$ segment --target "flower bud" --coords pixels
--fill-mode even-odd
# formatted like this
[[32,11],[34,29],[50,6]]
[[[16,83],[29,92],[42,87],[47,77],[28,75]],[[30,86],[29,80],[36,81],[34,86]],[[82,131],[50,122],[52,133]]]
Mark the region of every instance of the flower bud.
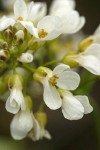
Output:
[[6,50],[8,49],[8,43],[6,42],[4,42],[2,46],[3,49]]
[[33,55],[31,53],[25,52],[27,53],[22,53],[20,57],[18,59],[19,62],[26,63],[31,63],[33,60]]
[[32,111],[32,100],[30,96],[26,96],[25,98],[26,104],[28,110]]
[[78,67],[79,65],[74,59],[77,55],[78,54],[70,53],[66,55],[65,55],[62,61],[63,63],[69,65],[71,67]]
[[11,54],[16,54],[16,46],[14,46],[12,45],[9,50]]
[[48,68],[44,67],[40,66],[42,67],[39,67],[36,71],[33,76],[34,80],[39,81],[37,82],[43,83],[43,81],[47,75],[52,73],[52,71]]
[[3,61],[9,58],[9,54],[8,51],[1,49],[0,52],[0,60]]
[[9,40],[13,38],[14,35],[13,34],[12,30],[8,29],[4,32],[4,34],[5,38]]
[[34,114],[34,115],[36,119],[39,123],[41,126],[41,127],[45,128],[45,127],[47,123],[47,117],[46,113],[42,112],[38,112]]
[[23,79],[21,75],[18,74],[14,74],[10,76],[8,82],[8,87],[10,90],[14,88],[22,90]]
[[16,41],[20,43],[21,45],[23,43],[24,39],[24,34],[23,30],[19,30],[15,35],[15,37]]
[[79,46],[79,50],[82,52],[86,50],[84,49],[88,49],[86,48],[88,47],[94,42],[93,38],[89,37],[87,38],[86,38],[83,40],[81,42]]

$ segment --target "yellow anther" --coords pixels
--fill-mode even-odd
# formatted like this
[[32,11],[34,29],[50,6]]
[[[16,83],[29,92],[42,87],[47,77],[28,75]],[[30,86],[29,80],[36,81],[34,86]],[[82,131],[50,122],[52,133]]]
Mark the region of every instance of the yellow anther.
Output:
[[40,38],[44,38],[48,35],[48,31],[47,33],[44,29],[40,29],[42,30],[39,32],[39,36]]
[[22,18],[21,16],[17,18],[17,20],[22,21],[23,21],[23,16]]
[[55,75],[49,79],[50,84],[54,86],[58,83],[55,81],[59,78]]

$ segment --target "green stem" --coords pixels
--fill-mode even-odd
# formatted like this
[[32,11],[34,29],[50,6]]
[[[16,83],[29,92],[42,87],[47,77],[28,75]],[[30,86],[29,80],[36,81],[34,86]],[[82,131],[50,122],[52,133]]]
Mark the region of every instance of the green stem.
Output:
[[43,99],[39,107],[38,111],[41,112],[42,112],[45,106],[45,103]]
[[60,60],[54,60],[46,63],[42,66],[47,66],[57,63],[61,63],[62,61],[62,59],[58,59]]
[[26,95],[27,93],[27,88],[28,82],[31,77],[31,75],[32,74],[28,73],[25,78],[24,83],[23,90],[23,94]]
[[37,70],[27,64],[23,64],[22,67],[29,71],[33,73]]

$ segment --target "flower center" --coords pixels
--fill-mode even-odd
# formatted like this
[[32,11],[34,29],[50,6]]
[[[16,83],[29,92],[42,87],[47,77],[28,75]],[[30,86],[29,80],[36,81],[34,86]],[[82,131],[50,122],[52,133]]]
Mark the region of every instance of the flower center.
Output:
[[23,16],[22,18],[21,16],[17,18],[17,20],[22,21],[23,21]]
[[54,87],[57,83],[56,79],[57,80],[59,78],[55,75],[49,79],[49,83],[53,85]]
[[39,38],[44,38],[48,35],[48,31],[47,33],[44,29],[41,29],[41,30],[38,35],[39,35]]

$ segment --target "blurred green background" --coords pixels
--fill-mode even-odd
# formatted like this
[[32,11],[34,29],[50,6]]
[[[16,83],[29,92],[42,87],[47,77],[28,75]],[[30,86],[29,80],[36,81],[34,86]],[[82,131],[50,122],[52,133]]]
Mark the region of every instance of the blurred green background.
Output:
[[[0,150],[100,150],[100,91],[100,82],[98,81],[97,81],[94,86],[91,92],[91,97],[92,95],[95,101],[91,103],[94,105],[94,109],[93,113],[84,116],[83,119],[76,121],[69,121],[65,119],[62,115],[61,110],[53,111],[46,109],[48,108],[45,109],[48,115],[48,121],[47,128],[50,132],[52,136],[52,140],[44,140],[36,142],[34,142],[27,138],[21,141],[14,141],[10,136],[9,126],[11,121],[12,115],[6,112],[4,103],[0,100]],[[76,8],[80,13],[82,15],[86,17],[86,21],[87,21],[85,26],[83,29],[84,33],[88,34],[92,34],[99,24],[100,22],[100,0],[76,0]],[[2,13],[4,10],[1,1],[0,2],[0,7]],[[48,2],[48,8],[52,0],[49,0],[45,2]]]

